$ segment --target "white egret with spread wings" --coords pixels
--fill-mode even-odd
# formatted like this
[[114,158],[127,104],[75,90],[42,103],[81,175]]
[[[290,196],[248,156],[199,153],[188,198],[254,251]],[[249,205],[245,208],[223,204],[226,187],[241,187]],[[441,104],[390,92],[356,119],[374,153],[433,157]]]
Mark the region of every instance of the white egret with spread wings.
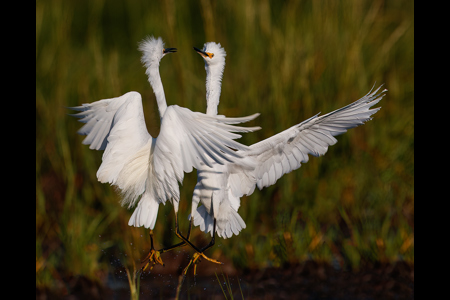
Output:
[[[155,226],[159,206],[168,200],[174,206],[176,221],[180,198],[178,183],[182,183],[185,172],[190,172],[194,169],[215,164],[221,165],[233,162],[239,164],[245,169],[255,167],[247,163],[245,158],[235,150],[245,152],[249,148],[233,140],[242,136],[232,132],[247,132],[259,129],[258,127],[248,128],[229,125],[245,122],[256,118],[258,114],[240,118],[230,118],[196,112],[176,105],[167,106],[164,91],[159,72],[160,60],[168,53],[176,52],[176,48],[165,48],[162,39],[150,37],[140,43],[139,48],[143,53],[141,61],[145,64],[149,82],[155,94],[161,120],[160,134],[154,138],[148,133],[145,122],[141,95],[137,92],[129,92],[117,98],[106,99],[72,108],[81,112],[73,116],[80,118],[80,122],[86,123],[77,133],[88,136],[82,141],[91,149],[104,150],[102,161],[97,173],[98,180],[103,183],[109,183],[119,189],[122,197],[121,204],[130,208],[137,204],[128,224],[132,226],[149,228],[152,245],[150,252],[146,259],[153,266],[157,263],[163,264],[159,252],[153,248],[153,234],[152,230]],[[178,222],[176,222],[177,234],[179,235]],[[173,246],[162,250],[171,250]]]
[[[202,163],[197,172],[198,181],[193,194],[191,219],[195,226],[199,226],[202,231],[211,233],[212,239],[209,245],[201,249],[195,248],[199,253],[193,258],[188,266],[196,261],[202,252],[214,245],[214,236],[216,232],[221,238],[229,238],[237,234],[246,227],[244,220],[237,212],[240,205],[240,197],[252,194],[256,186],[260,189],[274,184],[283,175],[297,169],[309,160],[308,155],[318,156],[323,155],[327,152],[329,146],[334,145],[337,141],[334,137],[362,124],[371,119],[373,114],[377,112],[380,108],[369,109],[382,99],[386,90],[380,92],[381,86],[375,90],[372,90],[362,98],[346,106],[321,116],[318,114],[277,134],[262,141],[249,146],[249,151],[237,151],[243,156],[252,160],[257,167],[253,169],[244,169],[239,165],[232,163],[221,165],[212,162],[213,170]],[[202,50],[194,47],[195,51],[203,57],[205,63],[207,114],[212,116],[217,115],[217,109],[220,99],[222,78],[225,65],[226,52],[220,44],[210,42],[205,44]]]

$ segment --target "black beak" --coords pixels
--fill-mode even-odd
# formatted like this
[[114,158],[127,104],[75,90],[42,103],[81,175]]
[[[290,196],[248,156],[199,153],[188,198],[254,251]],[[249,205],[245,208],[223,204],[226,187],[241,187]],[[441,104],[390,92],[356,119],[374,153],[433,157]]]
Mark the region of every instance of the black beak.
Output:
[[198,53],[204,55],[202,56],[207,56],[209,55],[205,52],[195,47],[192,48]]
[[167,54],[165,53],[173,53],[177,52],[177,48],[165,48],[163,52],[163,53]]

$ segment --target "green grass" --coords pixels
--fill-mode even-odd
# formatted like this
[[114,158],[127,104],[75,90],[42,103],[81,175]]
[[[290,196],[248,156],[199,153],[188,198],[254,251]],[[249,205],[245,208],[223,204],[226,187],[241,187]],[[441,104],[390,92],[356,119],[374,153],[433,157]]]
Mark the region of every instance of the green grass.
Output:
[[[227,293],[230,298],[230,299],[234,299],[233,293],[228,274],[225,275],[222,270],[222,276],[225,288],[222,286],[222,282],[216,272],[215,271],[215,275],[217,279],[217,283],[218,283],[220,287],[225,299],[228,300]],[[243,292],[241,287],[239,278],[237,278],[237,282],[238,282],[241,299],[244,299]],[[226,288],[226,292],[225,290]]]
[[[178,47],[178,52],[165,58],[160,69],[168,104],[177,104],[198,111],[205,111],[205,74],[203,60],[191,49],[209,41],[220,42],[227,52],[227,63],[224,74],[219,112],[228,116],[242,116],[260,112],[262,116],[248,125],[260,125],[263,130],[243,136],[241,142],[251,144],[271,136],[319,112],[326,113],[358,99],[370,90],[374,82],[384,83],[389,92],[379,105],[383,107],[370,122],[341,136],[324,157],[312,158],[298,170],[284,176],[273,186],[243,198],[239,211],[248,227],[232,239],[219,239],[209,255],[214,257],[227,256],[237,269],[273,266],[310,259],[339,262],[345,268],[358,268],[365,262],[406,260],[414,263],[414,4],[410,1],[201,1],[72,1],[36,1],[36,286],[52,286],[56,280],[69,275],[82,275],[101,281],[111,269],[110,255],[128,254],[121,257],[122,263],[131,270],[150,246],[146,229],[126,226],[131,212],[119,206],[119,197],[111,186],[97,182],[96,175],[103,153],[92,151],[80,143],[83,138],[75,133],[82,125],[67,115],[67,107],[118,96],[132,90],[141,92],[149,132],[156,137],[159,131],[159,119],[155,99],[141,64],[137,44],[148,35],[162,36],[168,47]],[[173,209],[169,205],[160,208],[155,234],[158,244],[168,245],[178,241],[171,230],[174,224]],[[180,220],[186,220],[196,176],[192,173],[186,175],[181,191]],[[203,234],[196,229],[192,232],[194,241]]]

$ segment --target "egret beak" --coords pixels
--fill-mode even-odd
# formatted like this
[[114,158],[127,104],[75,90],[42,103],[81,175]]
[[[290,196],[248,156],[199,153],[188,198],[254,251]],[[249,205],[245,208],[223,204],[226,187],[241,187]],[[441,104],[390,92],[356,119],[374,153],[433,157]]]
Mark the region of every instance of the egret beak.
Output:
[[164,54],[170,53],[174,53],[177,52],[177,48],[165,48],[163,51]]
[[201,50],[195,47],[193,47],[194,50],[203,57],[206,58],[204,57],[209,57],[211,59],[214,55],[213,53],[209,53]]

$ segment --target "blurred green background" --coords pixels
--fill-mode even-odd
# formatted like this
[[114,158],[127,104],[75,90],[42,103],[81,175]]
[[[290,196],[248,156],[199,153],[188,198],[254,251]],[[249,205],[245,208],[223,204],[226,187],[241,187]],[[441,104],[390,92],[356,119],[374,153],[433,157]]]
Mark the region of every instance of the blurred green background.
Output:
[[[101,162],[102,152],[90,150],[80,142],[85,138],[75,133],[82,125],[68,115],[67,107],[118,96],[130,91],[141,92],[149,132],[156,137],[159,131],[159,118],[155,98],[140,62],[139,42],[148,35],[161,36],[168,47],[178,47],[178,53],[168,56],[162,61],[160,69],[168,103],[187,107],[195,111],[206,112],[204,62],[191,46],[202,48],[206,41],[220,42],[227,52],[219,113],[229,116],[242,116],[260,112],[261,116],[248,124],[264,128],[255,133],[245,135],[240,141],[248,145],[269,137],[319,112],[326,113],[346,105],[367,93],[374,84],[384,83],[389,92],[378,106],[383,107],[371,121],[338,137],[338,142],[322,157],[313,157],[299,169],[284,176],[273,186],[243,198],[239,211],[248,227],[232,239],[217,239],[215,247],[207,253],[239,269],[278,266],[310,259],[333,263],[347,269],[357,269],[368,263],[404,261],[414,262],[414,1],[273,1],[266,0],[226,1],[39,1],[36,6],[36,287],[51,286],[66,276],[83,275],[99,281],[115,269],[110,261],[118,257],[122,265],[131,265],[144,257],[150,246],[147,229],[126,226],[132,211],[120,206],[118,196],[112,187],[97,181],[96,172]],[[172,206],[160,207],[155,233],[157,247],[179,242],[173,232],[174,222]],[[196,176],[194,172],[186,175],[181,191],[180,215],[182,232],[187,229],[187,217]],[[192,240],[200,244],[208,242],[209,237],[195,228]]]

